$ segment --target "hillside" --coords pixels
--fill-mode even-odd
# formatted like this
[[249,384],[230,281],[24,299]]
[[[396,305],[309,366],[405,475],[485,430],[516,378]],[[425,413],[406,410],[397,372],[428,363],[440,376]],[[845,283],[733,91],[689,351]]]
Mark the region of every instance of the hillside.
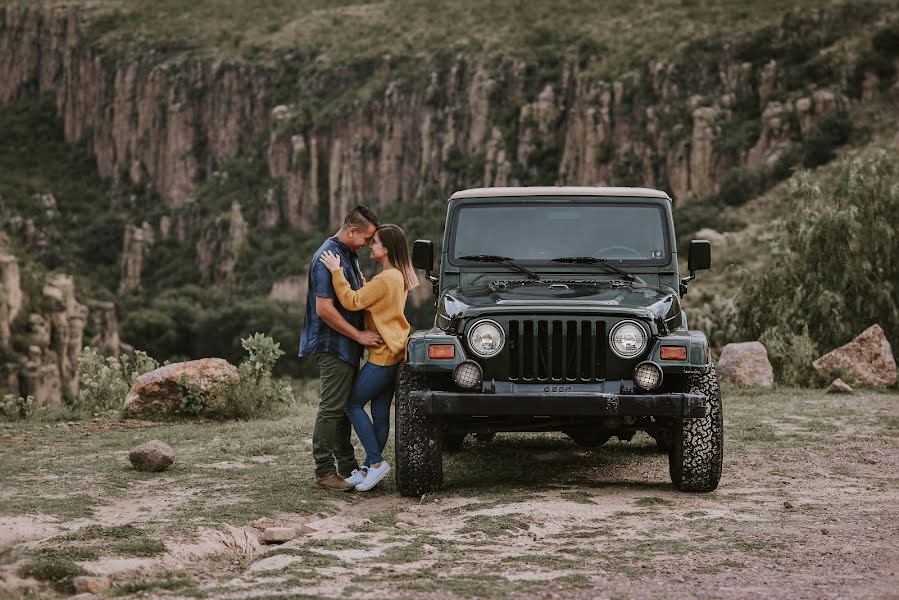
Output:
[[[847,3],[815,2],[698,3],[660,1],[592,3],[571,0],[551,9],[525,2],[457,3],[436,7],[424,2],[267,3],[265,9],[241,3],[143,4],[107,1],[76,4],[0,3],[0,189],[7,254],[17,267],[4,270],[6,373],[9,391],[27,390],[24,359],[63,381],[82,342],[103,339],[116,352],[119,338],[162,359],[239,354],[238,337],[256,330],[270,332],[292,354],[301,317],[307,257],[353,203],[364,201],[416,237],[439,237],[444,198],[455,189],[482,185],[581,184],[647,185],[668,190],[675,199],[680,233],[686,237],[702,227],[749,231],[725,252],[757,270],[766,262],[756,227],[783,210],[778,186],[796,167],[821,168],[848,151],[891,143],[877,135],[897,123],[873,121],[895,98],[899,11],[892,2]],[[50,305],[44,282],[60,272],[75,275],[62,309]],[[409,313],[420,325],[428,321],[429,300],[419,295]],[[732,291],[734,280],[727,271],[718,285]],[[299,373],[296,362],[282,361],[282,370]]]

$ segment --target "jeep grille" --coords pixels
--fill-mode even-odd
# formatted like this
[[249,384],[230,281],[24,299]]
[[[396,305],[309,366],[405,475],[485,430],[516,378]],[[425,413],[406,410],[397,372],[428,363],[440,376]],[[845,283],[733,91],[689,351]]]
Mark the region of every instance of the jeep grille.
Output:
[[553,381],[590,382],[604,379],[604,354],[606,346],[605,323],[601,320],[509,320],[509,341],[510,381]]

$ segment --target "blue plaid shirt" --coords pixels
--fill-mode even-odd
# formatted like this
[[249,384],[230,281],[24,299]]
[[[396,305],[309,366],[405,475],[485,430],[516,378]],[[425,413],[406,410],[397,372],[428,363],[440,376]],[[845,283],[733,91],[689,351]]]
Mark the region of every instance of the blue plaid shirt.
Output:
[[356,253],[334,236],[326,240],[313,256],[308,275],[308,287],[304,322],[301,336],[299,356],[302,357],[317,353],[327,352],[337,354],[340,359],[354,366],[358,366],[363,350],[361,345],[331,328],[316,312],[316,297],[332,298],[335,307],[348,323],[361,331],[364,327],[364,311],[347,311],[337,298],[333,287],[331,273],[318,258],[328,249],[340,257],[345,276],[352,289],[357,290],[362,287],[363,281]]

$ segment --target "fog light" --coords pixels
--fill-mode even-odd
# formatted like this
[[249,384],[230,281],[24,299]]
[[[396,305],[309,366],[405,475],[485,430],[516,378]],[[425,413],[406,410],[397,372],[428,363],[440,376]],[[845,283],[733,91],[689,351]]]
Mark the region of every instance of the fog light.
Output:
[[472,361],[463,361],[456,366],[453,372],[453,378],[456,384],[461,388],[468,390],[476,388],[482,382],[482,371],[480,365]]
[[651,362],[645,362],[638,365],[634,371],[634,383],[640,388],[646,390],[652,390],[656,388],[661,384],[663,376],[662,370],[660,366]]

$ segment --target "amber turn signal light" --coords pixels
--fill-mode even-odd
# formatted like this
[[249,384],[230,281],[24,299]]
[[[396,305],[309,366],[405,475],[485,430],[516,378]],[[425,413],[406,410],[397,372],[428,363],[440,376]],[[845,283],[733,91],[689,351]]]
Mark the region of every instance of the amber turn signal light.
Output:
[[450,344],[448,345],[428,345],[428,355],[429,359],[452,359],[455,355],[455,346]]
[[687,351],[685,346],[662,346],[660,350],[660,358],[663,360],[676,360],[685,361],[687,357]]

